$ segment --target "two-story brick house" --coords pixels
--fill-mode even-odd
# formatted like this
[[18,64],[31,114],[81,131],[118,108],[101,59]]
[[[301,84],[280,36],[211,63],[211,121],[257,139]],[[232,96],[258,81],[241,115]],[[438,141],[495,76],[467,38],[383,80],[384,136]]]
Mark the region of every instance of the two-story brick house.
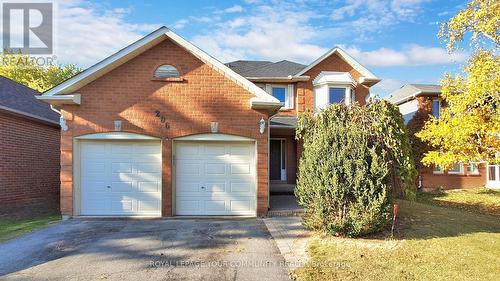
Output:
[[[457,163],[451,168],[445,171],[439,167],[432,168],[421,166],[419,170],[422,188],[471,188],[485,186],[495,188],[500,187],[500,169],[499,165],[488,165],[485,163]],[[439,118],[440,111],[443,104],[441,97],[441,87],[438,85],[426,84],[407,84],[392,93],[388,98],[389,101],[398,106],[405,120],[406,124],[412,133],[416,132],[422,129],[425,122],[432,116]],[[424,145],[415,148],[414,153],[425,153],[429,148]]]
[[52,104],[61,110],[65,127],[61,134],[61,211],[66,216],[133,216],[214,215],[265,215],[269,206],[269,181],[282,181],[295,182],[297,162],[300,149],[295,140],[294,133],[297,115],[307,109],[321,108],[330,103],[358,101],[364,103],[370,87],[380,80],[341,49],[335,48],[307,66],[291,62],[241,61],[223,64],[164,26],[45,93],[40,99]]

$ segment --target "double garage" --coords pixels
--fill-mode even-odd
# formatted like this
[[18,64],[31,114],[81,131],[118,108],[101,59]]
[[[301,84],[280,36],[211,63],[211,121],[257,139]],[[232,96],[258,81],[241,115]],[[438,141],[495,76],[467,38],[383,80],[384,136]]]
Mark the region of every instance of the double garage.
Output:
[[[127,133],[111,133],[86,136],[75,139],[75,145],[79,152],[75,160],[75,208],[80,216],[150,216],[157,217],[162,215],[162,207],[165,194],[165,170],[170,161],[172,166],[171,194],[174,215],[191,216],[204,216],[233,215],[256,216],[256,148],[255,141],[242,137],[206,134],[208,135],[182,138],[164,144],[160,139]],[[172,159],[166,159],[162,157],[162,145],[172,145]]]

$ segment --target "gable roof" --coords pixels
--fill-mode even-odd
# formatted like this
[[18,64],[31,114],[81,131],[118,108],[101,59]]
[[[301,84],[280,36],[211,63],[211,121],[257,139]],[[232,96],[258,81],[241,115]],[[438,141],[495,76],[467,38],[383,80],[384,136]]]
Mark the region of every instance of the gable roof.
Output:
[[338,54],[342,59],[356,70],[362,75],[360,79],[360,83],[364,84],[368,84],[371,86],[377,83],[381,80],[351,56],[342,49],[338,47],[334,47],[316,60],[301,70],[296,73],[295,76],[301,76],[327,58],[334,54]]
[[250,79],[253,78],[268,78],[285,77],[292,76],[307,66],[305,65],[287,60],[283,60],[278,62],[254,61],[238,61],[227,63],[226,65],[241,75]]
[[59,115],[51,109],[49,105],[38,100],[35,97],[41,94],[37,91],[19,83],[2,76],[0,76],[0,109],[15,113],[27,117],[32,118],[51,123],[59,124]]
[[432,84],[407,84],[398,89],[391,93],[389,97],[386,98],[388,101],[397,105],[401,104],[418,96],[423,94],[432,95],[441,95],[441,86]]
[[261,67],[268,64],[272,64],[272,62],[270,61],[261,61],[241,60],[231,62],[227,63],[224,64],[234,71],[243,76],[244,76],[243,72],[244,73],[253,69]]
[[45,92],[41,98],[51,102],[55,100],[54,96],[73,93],[85,85],[93,81],[142,53],[165,39],[169,39],[186,50],[212,68],[256,96],[251,99],[251,105],[256,108],[269,107],[279,108],[281,105],[278,100],[245,78],[203,51],[194,45],[167,28],[163,26],[121,50],[66,81]]

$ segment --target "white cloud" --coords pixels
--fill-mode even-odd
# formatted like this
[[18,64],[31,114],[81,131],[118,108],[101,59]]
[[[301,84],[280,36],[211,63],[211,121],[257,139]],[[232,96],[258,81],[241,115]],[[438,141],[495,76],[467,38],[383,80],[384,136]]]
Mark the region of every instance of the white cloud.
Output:
[[387,78],[389,79],[384,79],[371,88],[370,89],[370,94],[373,96],[385,97],[386,96],[392,92],[400,88],[404,84],[402,81],[395,79]]
[[319,36],[320,32],[307,22],[316,15],[310,12],[296,12],[285,9],[281,9],[277,10],[268,6],[261,6],[253,13],[224,22],[219,23],[217,28],[212,32],[206,35],[196,36],[191,40],[197,45],[222,61],[229,61],[238,59],[253,58],[272,60],[288,59],[300,62],[309,62],[316,58],[328,50],[315,44],[307,43],[315,40]]
[[384,67],[403,66],[432,65],[457,63],[458,62],[464,62],[467,58],[467,54],[464,52],[456,52],[450,55],[444,48],[434,47],[428,47],[415,44],[405,45],[402,50],[396,50],[388,48],[382,48],[370,51],[362,51],[356,47],[347,48],[347,52],[355,57],[365,65],[370,66]]
[[244,11],[242,10],[244,10],[242,6],[238,5],[234,5],[234,6],[227,8],[223,10],[226,13],[240,13]]
[[130,9],[120,9],[106,10],[101,7],[93,7],[82,1],[72,1],[64,2],[60,1],[58,6],[57,19],[55,20],[56,30],[56,54],[60,63],[75,63],[81,66],[87,67],[101,60],[140,38],[146,33],[153,31],[161,25],[154,24],[133,24],[128,22],[123,18],[126,14],[130,13]]
[[182,19],[177,21],[171,26],[173,29],[181,29],[185,27],[185,26],[189,21],[186,19]]

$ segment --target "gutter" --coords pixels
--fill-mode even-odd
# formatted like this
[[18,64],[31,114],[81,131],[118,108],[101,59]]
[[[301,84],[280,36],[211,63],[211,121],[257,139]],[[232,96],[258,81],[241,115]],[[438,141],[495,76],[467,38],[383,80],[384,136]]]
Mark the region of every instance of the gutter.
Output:
[[288,75],[290,76],[280,77],[245,77],[246,79],[251,81],[254,82],[292,82],[309,81],[311,77],[307,76],[296,76]]
[[39,116],[24,112],[0,105],[0,110],[10,113],[14,115],[25,117],[32,120],[37,121],[51,125],[55,125],[55,126],[59,127],[59,123],[55,121]]

